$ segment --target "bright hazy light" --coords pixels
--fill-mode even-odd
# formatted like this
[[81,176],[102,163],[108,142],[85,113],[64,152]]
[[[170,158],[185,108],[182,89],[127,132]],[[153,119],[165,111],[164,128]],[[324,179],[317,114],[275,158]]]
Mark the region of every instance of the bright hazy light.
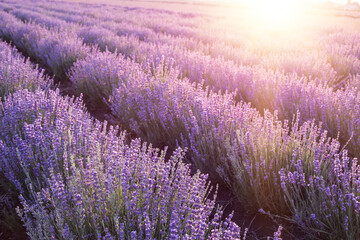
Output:
[[261,27],[280,29],[284,29],[289,27],[299,21],[301,9],[302,9],[302,0],[247,0],[250,12],[249,13],[254,23],[262,25]]

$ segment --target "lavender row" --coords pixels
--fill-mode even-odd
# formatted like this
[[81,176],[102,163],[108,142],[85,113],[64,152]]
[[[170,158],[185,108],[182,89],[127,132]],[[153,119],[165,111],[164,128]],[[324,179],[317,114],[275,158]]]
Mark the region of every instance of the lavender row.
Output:
[[50,79],[44,76],[44,71],[39,69],[30,62],[29,59],[26,59],[17,52],[17,50],[12,47],[4,42],[0,42],[0,99],[7,95],[16,91],[20,89],[28,89],[32,91],[39,88],[46,89],[50,88],[51,83]]
[[[74,10],[74,6],[65,4],[59,7],[57,4],[51,5],[48,4],[45,6],[41,4],[36,5],[40,8],[45,10],[52,15],[60,17],[67,21],[76,22],[82,18],[78,17],[73,17],[70,15],[76,15],[85,16],[85,18],[81,20],[83,24],[87,24],[86,19],[90,22],[114,22],[126,28],[122,23],[127,23],[133,26],[132,30],[137,27],[139,31],[144,30],[142,36],[148,38],[155,33],[168,33],[175,36],[184,35],[191,37],[196,33],[199,22],[204,22],[203,18],[194,14],[176,13],[169,11],[140,8],[134,8],[105,5],[85,5],[79,4]],[[107,13],[102,15],[98,14],[97,10],[100,6],[105,13]]]
[[67,31],[63,31],[60,29],[51,31],[47,30],[40,26],[29,23],[23,23],[10,14],[2,12],[0,16],[1,21],[0,26],[0,35],[4,40],[12,41],[15,46],[32,58],[39,62],[47,68],[60,79],[66,78],[67,71],[78,58],[85,57],[90,51],[90,49],[84,46],[81,40],[74,34]]
[[[33,65],[29,60],[24,58],[17,50],[4,42],[0,42],[0,102],[4,100],[4,97],[21,89],[28,89],[30,92],[40,88],[46,90],[50,88],[53,81],[44,75],[44,71]],[[17,216],[15,209],[17,198],[12,198],[9,193],[11,188],[4,179],[2,172],[0,170],[0,191],[1,195],[0,227],[0,234],[3,238],[7,238],[6,231],[17,232],[17,230],[22,228],[21,222]],[[4,156],[0,154],[2,160]]]
[[[66,3],[60,7],[56,5],[52,7],[48,5],[44,6],[40,4],[34,7],[34,5],[29,5],[25,3],[20,9],[11,9],[10,12],[25,20],[31,19],[46,24],[46,19],[41,14],[49,15],[61,19],[60,21],[65,21],[82,25],[89,26],[101,24],[108,22],[115,26],[118,33],[122,35],[134,35],[142,39],[154,38],[155,33],[160,33],[164,31],[164,26],[157,26],[161,23],[160,18],[166,26],[166,29],[170,31],[174,25],[179,26],[176,28],[187,28],[183,25],[186,20],[180,18],[174,22],[174,14],[165,13],[162,11],[158,11],[156,16],[150,11],[139,9],[117,8],[115,12],[111,6],[101,6],[105,14],[101,16],[95,12],[98,6],[87,7],[88,6],[77,9],[72,6],[66,6]],[[178,35],[183,34],[183,31],[175,29],[173,35]],[[55,21],[50,19],[48,25],[51,25]],[[193,21],[185,25],[194,25]],[[189,35],[195,31],[193,29],[188,35]],[[139,21],[139,17],[143,18]],[[139,16],[139,11],[142,14]]]

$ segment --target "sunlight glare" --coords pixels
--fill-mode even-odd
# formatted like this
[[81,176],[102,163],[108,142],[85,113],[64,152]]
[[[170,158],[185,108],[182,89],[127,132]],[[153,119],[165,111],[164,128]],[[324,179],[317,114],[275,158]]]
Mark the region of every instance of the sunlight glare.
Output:
[[259,24],[263,27],[275,29],[280,29],[287,28],[294,24],[299,18],[300,11],[302,7],[301,0],[252,0],[248,1],[249,9],[249,13],[251,17],[254,24]]

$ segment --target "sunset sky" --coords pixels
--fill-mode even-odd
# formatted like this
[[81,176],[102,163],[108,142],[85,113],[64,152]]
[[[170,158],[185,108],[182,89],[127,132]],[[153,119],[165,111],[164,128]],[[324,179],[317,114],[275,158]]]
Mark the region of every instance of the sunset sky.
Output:
[[[329,1],[337,3],[343,4],[347,3],[347,0],[310,0],[308,1],[323,2],[329,2]],[[220,2],[248,2],[252,0],[250,0],[223,0]],[[197,1],[206,2],[219,2],[219,0],[199,0]],[[360,3],[360,0],[352,0],[352,2],[356,2]],[[178,1],[180,0],[176,0],[174,1]],[[269,2],[271,2],[270,0]]]
[[[334,2],[341,3],[345,3],[348,1],[344,0],[332,0]],[[360,2],[360,0],[352,0],[352,2]],[[325,1],[323,0],[317,0],[320,1]]]

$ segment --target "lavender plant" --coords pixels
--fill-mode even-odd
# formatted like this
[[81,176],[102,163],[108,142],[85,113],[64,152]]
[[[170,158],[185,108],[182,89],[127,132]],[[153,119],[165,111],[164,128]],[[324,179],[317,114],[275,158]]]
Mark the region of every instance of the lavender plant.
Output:
[[[90,132],[92,120],[88,114],[84,112],[81,101],[60,97],[58,93],[51,90],[47,93],[41,90],[36,90],[34,94],[25,89],[16,92],[12,95],[7,96],[1,106],[0,121],[1,130],[0,137],[2,142],[1,151],[1,155],[4,156],[1,162],[1,169],[3,173],[10,181],[14,183],[18,192],[28,198],[31,191],[30,186],[35,191],[40,189],[47,184],[47,178],[50,173],[50,168],[60,173],[63,166],[61,160],[57,161],[55,160],[63,158],[64,151],[60,148],[54,149],[53,145],[59,144],[59,146],[73,139],[75,134],[79,138],[77,142],[70,142],[78,147],[78,151],[84,154],[90,150],[82,147],[87,138],[91,138]],[[29,185],[24,182],[18,181],[27,177],[34,180],[36,184]],[[49,135],[36,138],[36,131],[47,131]],[[78,129],[79,132],[69,136],[63,135],[72,129]],[[49,159],[50,155],[55,159]],[[25,173],[24,169],[30,172]]]
[[29,10],[21,9],[17,9],[9,12],[21,20],[25,22],[33,22],[44,25],[45,26],[54,28],[57,27],[59,28],[67,24],[66,23],[66,22],[62,20],[50,17],[45,15],[45,14],[34,12]]
[[94,52],[82,60],[76,62],[69,72],[69,79],[73,84],[78,94],[82,93],[87,97],[88,101],[94,108],[106,105],[113,89],[120,85],[126,86],[128,82],[135,81],[134,79],[143,78],[147,76],[142,72],[140,67],[135,63],[129,60],[127,60],[121,55],[114,54],[107,52]]
[[97,27],[95,26],[90,26],[92,27],[87,27],[79,28],[78,31],[77,35],[82,39],[84,43],[89,44],[93,44],[97,46],[102,51],[107,51],[105,50],[109,49],[109,51],[114,52],[116,51],[116,39],[115,34],[110,31],[106,29]]
[[[294,221],[313,238],[318,238],[337,239],[341,238],[350,239],[356,239],[359,234],[359,225],[360,227],[359,216],[359,169],[358,160],[349,158],[346,151],[340,154],[335,156],[332,161],[324,161],[316,159],[313,164],[313,168],[305,174],[298,171],[290,171],[283,169],[279,172],[281,181],[281,187],[288,202],[291,207]],[[300,165],[304,163],[297,163]]]
[[[90,49],[83,45],[82,41],[75,35],[70,33],[64,32],[50,32],[49,36],[42,38],[40,42],[38,42],[37,56],[41,57],[41,61],[50,68],[53,73],[60,79],[67,79],[67,74],[71,66],[79,59],[83,59],[86,55],[90,53]],[[66,41],[63,40],[66,39]]]

